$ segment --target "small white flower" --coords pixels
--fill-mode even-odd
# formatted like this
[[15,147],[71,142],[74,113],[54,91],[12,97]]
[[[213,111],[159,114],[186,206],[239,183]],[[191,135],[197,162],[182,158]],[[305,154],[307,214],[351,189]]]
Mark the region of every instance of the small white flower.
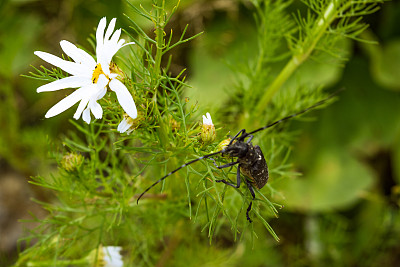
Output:
[[104,16],[100,21],[96,33],[96,53],[97,61],[91,57],[88,53],[65,40],[61,41],[60,44],[63,50],[74,62],[65,60],[46,52],[36,51],[34,53],[45,61],[55,66],[72,75],[68,77],[54,81],[48,84],[39,87],[36,92],[54,91],[67,88],[79,88],[63,99],[55,105],[46,113],[45,117],[48,118],[58,115],[80,101],[79,105],[73,117],[76,119],[82,117],[85,122],[90,123],[91,119],[90,112],[98,119],[102,118],[103,111],[97,100],[101,99],[105,94],[107,90],[107,86],[116,93],[118,101],[126,113],[132,118],[136,118],[137,112],[135,104],[131,94],[122,82],[117,79],[118,74],[110,72],[111,59],[121,47],[134,43],[125,43],[124,39],[119,39],[121,33],[121,29],[114,31],[116,19],[112,19],[106,31],[106,19]]
[[211,143],[215,140],[216,136],[215,126],[213,124],[211,117],[211,115],[207,112],[205,116],[203,114],[203,122],[201,136],[202,141],[207,144],[207,143]]
[[132,121],[132,119],[124,117],[123,119],[118,126],[117,130],[121,133],[127,132],[126,133],[129,135],[133,130],[134,129],[129,129],[133,126]]
[[125,132],[129,135],[132,131],[138,128],[145,119],[143,111],[140,108],[138,114],[136,118],[131,118],[128,114],[124,113],[122,121],[119,124],[117,130],[121,133],[125,133]]
[[207,112],[205,116],[203,114],[203,125],[211,125],[209,126],[213,125],[210,113]]
[[122,257],[120,253],[121,249],[121,247],[117,246],[106,246],[108,247],[103,247],[103,260],[105,263],[104,267],[122,267],[123,265]]
[[100,247],[96,249],[92,250],[86,258],[87,262],[88,262],[89,266],[106,267],[122,267],[123,265],[123,261],[120,252],[122,248],[118,246],[109,246],[103,247],[101,244]]

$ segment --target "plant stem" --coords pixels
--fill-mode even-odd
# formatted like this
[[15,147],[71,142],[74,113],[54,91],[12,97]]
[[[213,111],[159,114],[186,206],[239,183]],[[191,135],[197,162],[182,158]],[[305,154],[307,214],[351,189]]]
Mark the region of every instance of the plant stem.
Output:
[[291,76],[296,69],[306,60],[307,60],[318,42],[326,31],[329,26],[336,17],[340,11],[338,10],[339,4],[339,0],[334,0],[328,4],[324,11],[322,16],[318,20],[313,29],[306,37],[296,50],[296,51],[292,57],[279,74],[271,84],[256,106],[255,111],[256,115],[261,115],[265,108],[271,100],[274,95]]
[[53,264],[57,264],[57,266],[88,266],[89,263],[87,259],[85,258],[81,259],[73,260],[57,260],[56,262],[54,261],[44,261],[36,262],[32,261],[27,263],[27,266],[31,267],[50,266],[56,266]]
[[155,81],[155,84],[153,84],[154,91],[154,95],[152,100],[154,105],[154,109],[155,115],[158,119],[159,123],[158,133],[160,138],[161,145],[166,148],[168,141],[168,137],[167,133],[166,126],[161,116],[161,114],[158,108],[157,99],[159,83],[161,79],[160,75],[161,71],[161,62],[164,46],[164,38],[165,16],[164,18],[165,0],[159,0],[157,4],[156,17],[156,21],[155,25],[156,29],[155,33],[156,35],[156,51],[155,62],[153,70],[153,81]]

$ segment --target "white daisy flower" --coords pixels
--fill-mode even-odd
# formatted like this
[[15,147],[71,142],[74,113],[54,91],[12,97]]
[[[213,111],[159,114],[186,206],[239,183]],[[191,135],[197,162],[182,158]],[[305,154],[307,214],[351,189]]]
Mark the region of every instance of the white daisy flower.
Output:
[[96,33],[96,53],[97,61],[86,52],[73,44],[65,40],[61,41],[60,44],[65,54],[71,58],[74,62],[65,60],[46,52],[36,51],[34,53],[45,61],[57,67],[70,74],[72,76],[57,80],[36,89],[39,94],[41,92],[54,91],[67,88],[79,88],[63,99],[55,105],[46,113],[45,117],[48,118],[58,115],[80,101],[79,105],[73,117],[76,119],[82,117],[85,122],[90,123],[91,119],[90,112],[98,119],[102,118],[103,111],[97,100],[101,99],[105,94],[107,90],[107,86],[116,93],[118,101],[126,113],[132,118],[136,118],[137,112],[133,98],[124,84],[117,79],[118,74],[111,72],[110,67],[112,58],[121,47],[134,43],[125,43],[124,39],[119,39],[121,33],[121,29],[114,31],[116,19],[112,19],[106,31],[106,19],[104,16],[100,21]]

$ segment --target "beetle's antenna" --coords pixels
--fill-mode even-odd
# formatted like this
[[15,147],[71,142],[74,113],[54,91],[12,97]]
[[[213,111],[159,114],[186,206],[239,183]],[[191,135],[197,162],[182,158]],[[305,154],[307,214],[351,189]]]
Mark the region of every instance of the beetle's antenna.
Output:
[[321,105],[328,101],[330,99],[337,95],[340,91],[345,90],[343,89],[339,89],[339,90],[335,92],[326,98],[305,109],[303,110],[288,116],[269,124],[263,127],[257,129],[251,132],[247,133],[247,135],[253,134],[255,133],[271,127],[282,122],[304,113]]
[[191,164],[203,159],[208,158],[212,156],[217,154],[224,153],[225,151],[225,149],[209,154],[205,155],[201,157],[197,158],[182,165],[176,169],[170,172],[163,177],[158,180],[149,187],[139,196],[137,200],[137,205],[139,201],[143,196],[145,194],[151,189],[159,183],[165,179],[169,176],[173,174],[183,168]]

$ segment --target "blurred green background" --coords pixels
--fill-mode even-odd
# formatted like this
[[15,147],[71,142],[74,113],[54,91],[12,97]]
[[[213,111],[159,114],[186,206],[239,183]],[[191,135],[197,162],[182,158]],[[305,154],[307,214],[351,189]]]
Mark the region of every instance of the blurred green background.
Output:
[[[346,88],[335,103],[323,110],[314,113],[315,122],[293,122],[291,127],[300,133],[293,147],[290,161],[303,175],[297,178],[272,181],[282,195],[277,199],[286,207],[280,211],[280,218],[270,222],[281,240],[278,244],[266,233],[261,233],[254,242],[254,247],[245,247],[240,241],[232,243],[232,237],[215,237],[219,240],[210,246],[206,240],[194,241],[192,253],[211,253],[214,245],[228,254],[216,266],[332,266],[400,266],[400,185],[400,27],[400,1],[392,1],[384,4],[379,12],[364,18],[371,26],[363,38],[379,41],[379,45],[370,45],[349,41],[345,43],[349,59],[344,66],[308,62],[296,73],[298,83],[324,85],[327,89]],[[37,67],[44,63],[32,53],[38,49],[61,56],[59,41],[65,39],[89,48],[87,37],[91,34],[102,16],[118,17],[117,26],[129,30],[129,25],[122,13],[136,17],[124,1],[66,0],[62,1],[4,0],[0,2],[0,244],[0,266],[6,266],[16,260],[18,238],[23,237],[23,227],[31,228],[35,225],[18,223],[19,219],[30,218],[29,211],[42,218],[46,213],[29,199],[33,197],[48,202],[51,194],[27,183],[29,177],[40,173],[43,177],[57,167],[48,159],[49,141],[58,143],[71,126],[67,120],[72,117],[72,109],[54,118],[44,120],[44,115],[49,108],[64,96],[65,92],[36,94],[36,88],[44,83],[20,76],[33,70],[30,65]],[[234,81],[235,75],[230,65],[243,64],[256,53],[256,36],[251,5],[248,1],[222,0],[181,0],[180,8],[169,26],[178,34],[189,23],[188,36],[204,30],[202,36],[175,49],[171,68],[172,74],[178,74],[183,68],[187,68],[188,79],[193,88],[187,90],[187,95],[212,109],[224,102]],[[189,255],[177,245],[171,261],[162,262],[160,266],[177,266],[176,259],[188,259]],[[150,35],[152,27],[137,17],[137,21]],[[130,1],[137,5],[149,6],[149,1]],[[302,7],[301,1],[294,1],[294,7]],[[191,266],[203,266],[195,262]]]

